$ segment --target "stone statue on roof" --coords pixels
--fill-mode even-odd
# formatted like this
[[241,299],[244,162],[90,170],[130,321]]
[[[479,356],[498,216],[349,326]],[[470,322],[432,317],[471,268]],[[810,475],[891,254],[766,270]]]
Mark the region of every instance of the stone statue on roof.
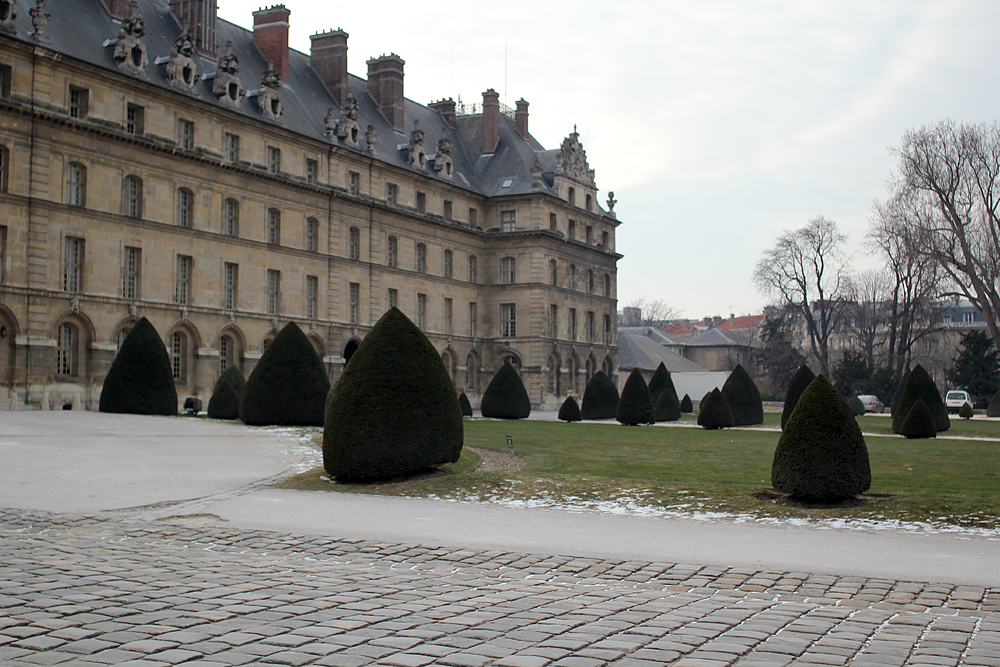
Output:
[[218,67],[213,82],[212,93],[219,99],[220,103],[230,107],[237,108],[244,95],[244,91],[238,76],[240,67],[238,58],[233,52],[233,41],[228,41],[226,45],[226,53],[218,59]]
[[186,92],[194,92],[197,71],[194,57],[195,47],[188,31],[184,30],[173,43],[171,54],[165,68],[166,75],[172,86]]
[[138,3],[134,0],[131,4],[132,12],[130,17],[122,21],[119,34],[114,46],[113,57],[121,69],[136,76],[144,76],[148,61],[148,55],[144,40],[146,30],[145,21],[138,12]]
[[595,187],[595,173],[589,166],[585,152],[579,140],[579,135],[574,126],[574,131],[564,140],[557,156],[556,174],[563,175],[576,179]]
[[0,0],[0,32],[13,35],[17,34],[15,21],[17,17],[17,5],[16,0]]
[[269,60],[266,69],[262,75],[260,86],[257,92],[258,109],[268,119],[276,122],[280,120],[282,112],[282,106],[279,93],[281,84],[280,75],[273,67],[273,61]]
[[369,124],[365,135],[366,143],[366,149],[371,155],[376,155],[377,134],[373,125]]
[[38,41],[45,42],[49,42],[50,38],[43,33],[51,18],[51,14],[46,13],[46,0],[36,0],[35,6],[28,11],[31,16],[33,31],[33,37]]
[[408,160],[412,167],[423,170],[426,164],[426,156],[424,144],[425,134],[419,127],[419,120],[414,120],[414,127],[410,139]]
[[439,139],[437,147],[437,153],[434,160],[434,168],[437,173],[445,178],[451,179],[453,175],[453,162],[451,156],[453,145],[451,141],[447,138],[445,129],[442,128],[441,138]]
[[359,115],[358,100],[351,96],[345,101],[340,118],[334,130],[335,136],[343,143],[348,146],[356,148],[360,146],[360,142],[361,136],[360,127],[357,121]]

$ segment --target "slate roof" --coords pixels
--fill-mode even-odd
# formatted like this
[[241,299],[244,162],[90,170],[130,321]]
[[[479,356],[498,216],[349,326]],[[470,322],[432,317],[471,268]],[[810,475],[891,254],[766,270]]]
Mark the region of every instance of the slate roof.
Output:
[[[416,120],[425,134],[426,154],[435,155],[442,130],[453,145],[454,180],[446,180],[431,169],[414,171],[490,197],[542,192],[551,194],[556,150],[546,151],[534,138],[524,139],[517,133],[514,121],[500,113],[499,142],[493,154],[482,156],[481,115],[457,117],[455,129],[446,124],[439,113],[410,99],[404,99],[404,133],[394,132],[367,91],[367,80],[349,74],[348,88],[359,104],[359,127],[373,125],[377,134],[376,159],[404,169],[414,169],[407,163],[407,145]],[[104,69],[122,73],[113,59],[114,43],[119,34],[120,22],[109,14],[100,0],[49,0],[46,10],[52,17],[44,33],[51,40],[45,43],[34,41],[27,3],[20,3],[15,36],[2,36],[36,44]],[[325,120],[328,108],[335,107],[335,117],[340,117],[339,107],[309,65],[309,54],[289,49],[289,81],[283,81],[280,93],[284,113],[276,125],[314,140],[327,142]],[[170,13],[168,0],[138,0],[138,11],[146,23],[145,43],[149,58],[144,81],[179,95],[189,95],[172,87],[165,76],[165,63],[155,64],[158,58],[166,59],[181,28]],[[267,62],[253,42],[253,32],[220,18],[216,26],[218,55],[224,54],[227,41],[233,41],[235,55],[240,59],[240,81],[247,92],[258,90]],[[258,111],[256,97],[246,96],[237,111],[221,105],[211,91],[212,79],[200,80],[191,96],[209,105],[242,114],[261,123],[272,123]],[[198,75],[216,72],[216,61],[196,53]],[[533,181],[530,171],[536,161],[548,167],[540,183]],[[607,215],[595,201],[594,210],[597,215]],[[509,188],[502,187],[506,179],[514,179]]]
[[700,347],[729,347],[733,346],[758,348],[762,347],[761,342],[755,337],[748,337],[742,330],[725,332],[719,328],[714,328],[691,340],[685,342],[685,346]]
[[625,369],[638,368],[642,370],[655,370],[662,361],[670,373],[679,372],[705,372],[707,369],[683,357],[642,332],[641,328],[635,329],[618,329],[618,367]]

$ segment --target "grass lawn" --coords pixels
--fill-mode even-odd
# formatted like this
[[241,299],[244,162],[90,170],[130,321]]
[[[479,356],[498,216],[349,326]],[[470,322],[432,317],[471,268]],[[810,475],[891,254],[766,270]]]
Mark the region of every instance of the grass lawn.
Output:
[[[765,427],[777,425],[780,415],[767,415],[764,428],[712,430],[679,426],[625,427],[612,423],[575,423],[465,419],[465,445],[507,451],[506,436],[512,436],[515,452],[526,460],[523,468],[515,472],[470,471],[480,457],[465,449],[462,460],[448,467],[447,474],[373,485],[333,484],[320,480],[320,468],[288,480],[286,487],[482,501],[518,502],[535,505],[649,512],[717,512],[779,518],[896,520],[992,529],[1000,528],[1000,441],[967,439],[974,434],[1000,438],[1000,422],[953,420],[952,435],[964,435],[966,439],[907,440],[897,436],[867,436],[873,479],[871,490],[860,502],[834,507],[793,507],[769,491],[771,462],[779,433]],[[860,419],[864,432],[890,432],[889,418],[871,416]]]

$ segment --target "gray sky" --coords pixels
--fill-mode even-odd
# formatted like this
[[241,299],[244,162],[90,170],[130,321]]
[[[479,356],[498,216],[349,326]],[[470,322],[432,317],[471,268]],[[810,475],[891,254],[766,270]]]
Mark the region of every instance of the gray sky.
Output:
[[[753,264],[783,230],[796,228],[820,214],[836,221],[849,236],[859,266],[874,265],[863,246],[873,199],[883,198],[896,161],[889,151],[908,129],[947,118],[973,122],[992,121],[1000,107],[997,67],[1000,3],[995,0],[789,0],[509,1],[499,4],[420,3],[389,0],[362,5],[315,0],[283,0],[290,11],[290,46],[308,53],[310,34],[338,27],[349,32],[349,72],[365,77],[367,58],[394,51],[405,60],[405,96],[425,104],[448,96],[476,102],[492,86],[510,106],[522,96],[530,103],[530,131],[547,148],[556,148],[576,124],[605,202],[610,189],[618,202],[618,294],[620,306],[639,298],[666,300],[689,318],[759,312],[765,302],[752,285]],[[249,28],[260,2],[219,0],[219,16]]]

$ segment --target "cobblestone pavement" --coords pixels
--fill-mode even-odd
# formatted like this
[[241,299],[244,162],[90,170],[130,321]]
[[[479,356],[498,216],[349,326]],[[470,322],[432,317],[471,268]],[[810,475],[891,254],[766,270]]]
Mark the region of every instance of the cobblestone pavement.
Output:
[[1000,589],[665,563],[603,560],[493,551],[480,552],[228,528],[208,514],[153,521],[134,511],[82,516],[0,509],[0,663],[30,665],[305,665],[418,667],[424,665],[532,667],[775,665],[1000,665]]

